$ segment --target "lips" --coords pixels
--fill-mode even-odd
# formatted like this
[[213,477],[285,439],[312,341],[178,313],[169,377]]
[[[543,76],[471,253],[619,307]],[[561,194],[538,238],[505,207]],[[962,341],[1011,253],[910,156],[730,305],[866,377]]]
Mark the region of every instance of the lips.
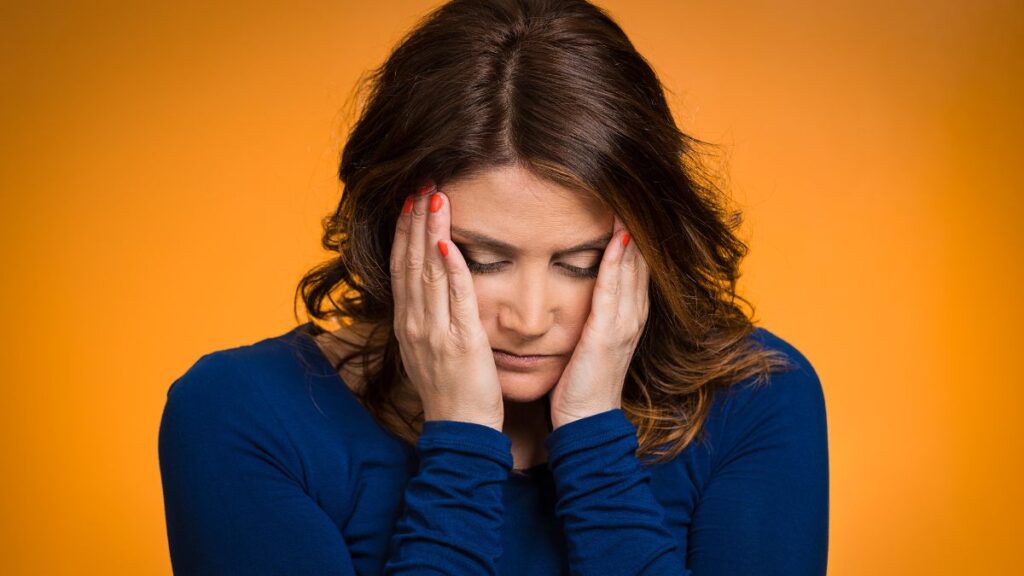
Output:
[[556,357],[552,355],[517,355],[498,349],[492,349],[496,367],[503,370],[515,372],[528,372],[545,367],[556,360]]
[[496,352],[500,352],[506,354],[510,356],[521,358],[538,358],[545,357],[553,355],[548,354],[517,354],[503,349],[493,348],[492,350]]

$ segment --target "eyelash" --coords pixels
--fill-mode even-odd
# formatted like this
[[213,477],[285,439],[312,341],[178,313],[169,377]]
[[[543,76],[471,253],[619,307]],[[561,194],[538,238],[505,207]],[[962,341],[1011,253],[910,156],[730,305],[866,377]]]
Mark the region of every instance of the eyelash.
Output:
[[[483,274],[496,272],[505,262],[485,263],[478,263],[464,256],[464,258],[471,273],[478,274]],[[570,276],[581,278],[588,278],[590,279],[597,278],[600,265],[589,268],[582,268],[566,265],[562,265]]]

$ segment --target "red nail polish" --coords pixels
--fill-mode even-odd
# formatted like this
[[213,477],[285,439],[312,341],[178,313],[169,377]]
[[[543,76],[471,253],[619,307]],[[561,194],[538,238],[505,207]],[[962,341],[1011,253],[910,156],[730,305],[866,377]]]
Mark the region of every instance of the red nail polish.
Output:
[[443,257],[447,257],[448,253],[448,249],[447,245],[443,240],[439,240],[438,242],[438,246],[441,253]]
[[431,196],[430,203],[430,212],[434,213],[438,212],[443,205],[443,200],[440,194],[435,193]]
[[623,234],[622,243],[624,247],[628,246],[631,237],[629,233],[627,232]]
[[428,182],[428,183],[420,187],[418,191],[418,196],[423,196],[436,189],[436,185],[432,182]]
[[402,210],[402,214],[407,214],[412,211],[413,197],[414,196],[410,195],[406,197]]

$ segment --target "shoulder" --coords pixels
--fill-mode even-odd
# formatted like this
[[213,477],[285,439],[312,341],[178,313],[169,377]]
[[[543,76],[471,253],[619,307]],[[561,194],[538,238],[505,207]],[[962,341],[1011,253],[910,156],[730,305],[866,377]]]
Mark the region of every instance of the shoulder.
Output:
[[801,445],[824,453],[827,448],[826,404],[823,386],[816,370],[808,358],[792,343],[766,328],[758,327],[751,337],[766,348],[775,350],[785,355],[791,364],[789,368],[769,373],[761,378],[751,377],[717,393],[713,412],[716,419],[718,457],[722,458],[727,454],[738,454],[761,445],[786,443],[793,445]]
[[223,349],[204,354],[169,385],[160,423],[159,440],[162,457],[172,447],[191,449],[201,447],[207,449],[237,443],[237,439],[249,436],[257,426],[264,426],[273,419],[270,405],[261,389],[251,377],[250,368],[237,349]]
[[255,343],[216,350],[202,355],[182,374],[171,383],[167,391],[167,409],[213,412],[238,409],[244,407],[262,410],[268,402],[265,396],[268,392],[263,374],[275,371],[284,359],[280,354],[279,346],[275,346],[271,338]]
[[[273,449],[280,453],[300,452],[311,458],[324,455],[338,446],[375,438],[374,421],[339,378],[337,373],[308,334],[308,323],[249,344],[216,350],[202,355],[169,385],[160,425],[160,443],[169,445],[203,437],[222,438],[234,445],[241,439],[248,444],[259,443],[261,451]],[[201,443],[211,445],[210,441],[203,439]]]
[[728,410],[734,412],[752,404],[764,409],[772,406],[814,411],[824,411],[824,391],[818,373],[809,359],[794,345],[774,332],[759,326],[750,337],[764,348],[782,353],[790,363],[790,367],[780,369],[764,375],[760,378],[752,377],[737,383],[726,390],[722,399]]
[[313,339],[305,336],[308,323],[253,342],[216,350],[202,355],[182,374],[171,383],[167,392],[167,404],[203,404],[209,407],[225,409],[266,404],[280,406],[295,398],[306,397],[312,382],[322,384],[336,375],[325,369],[326,361],[317,362],[317,347]]
[[294,330],[282,335],[274,336],[249,344],[216,350],[202,355],[169,384],[160,425],[160,444],[169,445],[202,437],[205,445],[213,445],[217,439],[225,440],[242,438],[248,442],[279,442],[289,414],[295,413],[293,400],[305,390],[305,370],[292,343]]
[[292,411],[285,405],[291,389],[302,388],[301,366],[284,335],[272,337],[250,344],[216,350],[202,355],[169,385],[158,431],[158,455],[165,484],[176,486],[187,484],[200,477],[212,482],[226,478],[235,479],[267,465],[298,482],[304,478],[301,453]]

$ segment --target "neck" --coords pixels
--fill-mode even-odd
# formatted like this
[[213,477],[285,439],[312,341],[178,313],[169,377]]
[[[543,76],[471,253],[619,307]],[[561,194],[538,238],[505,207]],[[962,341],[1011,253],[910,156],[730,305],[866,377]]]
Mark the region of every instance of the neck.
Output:
[[549,398],[545,396],[538,400],[529,402],[515,402],[507,400],[504,403],[504,419],[503,432],[511,439],[514,463],[513,467],[517,469],[525,469],[546,462],[547,454],[544,441],[551,429],[550,417],[548,412]]

